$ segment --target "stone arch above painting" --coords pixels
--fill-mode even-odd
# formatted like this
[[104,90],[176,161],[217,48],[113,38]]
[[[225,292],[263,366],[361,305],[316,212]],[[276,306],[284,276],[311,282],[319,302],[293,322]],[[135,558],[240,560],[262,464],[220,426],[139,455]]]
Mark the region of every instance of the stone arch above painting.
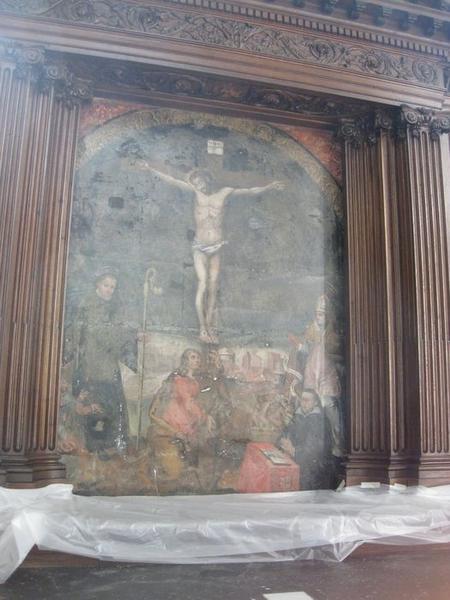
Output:
[[67,289],[60,443],[70,478],[81,491],[96,493],[205,493],[231,491],[266,491],[331,487],[343,446],[342,402],[343,362],[343,208],[341,190],[332,176],[308,150],[276,126],[246,119],[169,109],[135,109],[131,109],[87,132],[79,142],[73,209]]

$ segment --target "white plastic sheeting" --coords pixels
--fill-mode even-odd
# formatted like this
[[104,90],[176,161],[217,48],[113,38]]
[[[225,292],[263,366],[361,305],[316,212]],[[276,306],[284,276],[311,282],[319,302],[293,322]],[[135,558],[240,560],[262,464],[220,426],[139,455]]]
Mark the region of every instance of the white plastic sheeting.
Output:
[[374,489],[352,487],[339,492],[330,491],[202,496],[164,497],[83,497],[72,494],[72,485],[55,484],[37,490],[16,490],[0,488],[0,581],[4,582],[21,563],[35,543],[41,549],[59,551],[106,560],[157,563],[200,563],[272,561],[303,559],[327,559],[341,561],[363,542],[395,543],[400,544],[450,542],[450,486],[431,488],[412,487],[406,488],[384,486]]

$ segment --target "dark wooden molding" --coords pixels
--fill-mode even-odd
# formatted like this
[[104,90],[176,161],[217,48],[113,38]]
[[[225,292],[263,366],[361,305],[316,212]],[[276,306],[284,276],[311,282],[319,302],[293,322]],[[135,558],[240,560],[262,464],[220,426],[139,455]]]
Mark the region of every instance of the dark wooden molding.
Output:
[[118,96],[150,102],[155,100],[173,102],[174,98],[190,102],[201,101],[202,105],[235,108],[241,110],[245,107],[249,107],[256,118],[260,112],[267,118],[304,118],[311,124],[334,126],[344,117],[355,118],[366,114],[371,109],[366,102],[355,100],[345,100],[340,97],[321,94],[315,94],[279,86],[239,79],[215,76],[204,73],[184,71],[179,69],[163,69],[159,67],[100,58],[88,58],[66,54],[63,58],[72,73],[90,81],[94,94],[101,97]]
[[[385,18],[393,8],[374,0],[368,23],[348,18],[348,8],[354,1],[340,0],[333,5],[346,19],[325,19],[322,2],[309,0],[301,12],[289,2],[267,6],[266,2],[256,0],[236,3],[211,0],[162,0],[158,2],[127,0],[42,0],[33,3],[13,0],[0,0],[0,13],[4,15],[0,24],[0,36],[9,36],[25,42],[49,42],[53,48],[63,50],[69,47],[76,53],[90,52],[116,58],[124,56],[170,67],[180,65],[194,70],[259,80],[271,73],[273,82],[313,90],[320,79],[323,92],[367,98],[377,102],[417,104],[441,109],[448,84],[448,43],[431,42],[423,37],[407,33],[403,37],[392,31],[374,31],[374,21],[378,22],[381,8]],[[410,5],[411,12],[419,19],[418,6]],[[254,69],[246,67],[251,55]],[[429,15],[422,18],[435,20],[436,14]]]
[[433,56],[399,48],[394,49],[357,39],[345,40],[324,31],[316,33],[273,24],[267,25],[241,18],[239,15],[212,15],[200,9],[183,9],[182,13],[171,6],[148,6],[144,9],[154,17],[144,20],[144,26],[132,19],[135,27],[123,28],[121,20],[112,21],[110,25],[52,19],[26,19],[5,13],[0,21],[0,38],[10,37],[20,43],[47,46],[57,53],[70,51],[74,55],[94,55],[155,65],[165,68],[175,68],[275,85],[305,92],[322,93],[388,104],[415,104],[432,108],[441,108],[445,98],[444,59],[441,55]]

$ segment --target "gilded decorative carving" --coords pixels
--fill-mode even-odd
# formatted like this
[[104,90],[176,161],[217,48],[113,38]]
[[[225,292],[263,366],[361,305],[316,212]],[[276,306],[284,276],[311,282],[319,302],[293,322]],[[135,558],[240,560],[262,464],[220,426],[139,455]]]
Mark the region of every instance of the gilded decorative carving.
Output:
[[0,0],[0,10],[51,18],[69,22],[144,33],[162,37],[219,47],[250,52],[256,55],[265,56],[309,63],[398,80],[411,82],[433,87],[443,87],[443,75],[433,62],[407,53],[389,52],[384,50],[340,42],[305,33],[297,29],[282,29],[255,22],[249,22],[234,18],[227,18],[210,13],[197,14],[179,9],[175,10],[159,6],[140,5],[122,0],[42,0],[31,3],[17,3],[10,0]]
[[0,48],[1,55],[15,63],[15,77],[20,78],[29,77],[41,92],[48,93],[53,86],[56,99],[61,101],[68,106],[72,106],[76,103],[90,100],[92,96],[92,86],[90,81],[75,76],[65,63],[50,61],[44,47],[38,46],[23,46],[11,43],[5,43]]

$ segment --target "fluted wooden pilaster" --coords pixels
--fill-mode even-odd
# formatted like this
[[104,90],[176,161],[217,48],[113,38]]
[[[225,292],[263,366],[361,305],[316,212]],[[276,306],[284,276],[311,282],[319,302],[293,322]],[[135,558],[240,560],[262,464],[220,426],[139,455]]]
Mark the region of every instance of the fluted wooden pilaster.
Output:
[[367,121],[350,123],[344,129],[347,191],[349,302],[348,420],[349,426],[348,438],[349,452],[346,468],[347,484],[353,484],[368,480],[409,483],[416,482],[418,417],[417,404],[417,369],[415,349],[416,339],[413,279],[411,213],[408,204],[399,203],[399,196],[406,180],[404,173],[405,168],[398,154],[393,132],[395,115],[388,111],[376,111]]
[[392,482],[436,484],[450,483],[450,367],[449,360],[450,326],[448,234],[448,182],[449,148],[439,135],[449,127],[449,120],[422,109],[402,108],[375,114],[372,119],[346,126],[346,159],[348,223],[349,305],[349,454],[346,469],[349,484],[370,479]]
[[365,140],[355,140],[350,137],[345,142],[347,215],[348,287],[349,291],[348,310],[348,389],[350,402],[348,418],[349,429],[348,433],[349,455],[346,467],[347,483],[350,484],[364,480],[385,480],[389,446],[389,361],[387,284],[386,275],[386,247],[385,220],[382,183],[382,166],[378,145],[370,144]]
[[401,128],[402,138],[398,144],[398,154],[404,167],[401,203],[410,206],[414,272],[413,276],[417,334],[417,390],[420,415],[420,432],[418,476],[419,483],[429,484],[450,484],[450,301],[448,239],[449,227],[449,206],[450,196],[448,188],[448,147],[440,137],[439,127],[443,123],[426,111],[418,111],[403,106],[401,116]]
[[0,145],[1,150],[0,179],[1,210],[0,221],[0,268],[2,275],[0,287],[0,304],[1,318],[0,343],[2,350],[0,361],[0,413],[2,421],[0,455],[8,484],[33,485],[63,479],[66,472],[55,451],[65,265],[66,258],[73,164],[78,117],[78,106],[63,102],[56,95],[54,86],[50,84],[44,90],[36,83],[31,70],[23,69],[18,78],[15,74],[16,65],[4,62],[0,67]]
[[404,194],[407,187],[406,165],[394,139],[390,133],[384,132],[380,140],[382,151],[383,171],[382,176],[386,222],[386,235],[388,248],[386,268],[388,287],[387,303],[389,318],[389,380],[390,384],[389,403],[389,445],[388,482],[417,483],[417,473],[419,426],[417,350],[417,315],[414,291],[415,269],[413,248],[412,213],[410,203],[404,201]]

